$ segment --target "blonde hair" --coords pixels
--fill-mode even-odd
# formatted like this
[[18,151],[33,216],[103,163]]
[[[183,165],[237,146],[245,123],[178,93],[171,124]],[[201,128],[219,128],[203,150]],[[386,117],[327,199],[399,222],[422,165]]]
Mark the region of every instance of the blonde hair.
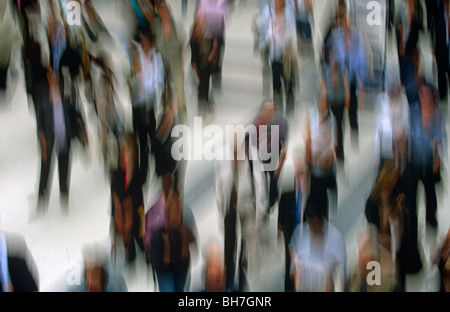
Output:
[[376,201],[380,200],[382,194],[385,193],[391,194],[394,190],[400,176],[393,159],[388,159],[390,160],[386,160],[381,171],[380,172],[377,177],[374,185],[370,193],[369,198]]

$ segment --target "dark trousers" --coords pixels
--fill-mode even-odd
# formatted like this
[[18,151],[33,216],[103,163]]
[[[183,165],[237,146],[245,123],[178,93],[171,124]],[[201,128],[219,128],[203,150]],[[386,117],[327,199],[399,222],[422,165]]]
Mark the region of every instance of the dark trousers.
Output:
[[266,171],[266,178],[268,175],[269,183],[269,212],[271,212],[274,205],[278,200],[279,194],[278,183],[276,179],[274,177],[275,172],[273,171]]
[[355,82],[354,84],[350,84],[350,100],[349,115],[350,127],[354,130],[358,130],[358,101],[357,86]]
[[0,68],[0,90],[5,90],[7,86],[7,76],[8,68]]
[[342,105],[330,105],[331,110],[334,116],[335,116],[337,127],[337,149],[338,157],[342,152],[343,154],[343,127],[342,123],[344,114],[344,111],[345,107],[343,102]]
[[450,72],[450,68],[448,60],[448,53],[444,53],[444,55],[441,54],[443,53],[438,53],[440,54],[436,56],[437,67],[438,79],[438,84],[439,96],[440,100],[444,100],[448,93],[448,85],[449,87],[448,79]]
[[283,228],[282,232],[284,237],[285,257],[285,271],[284,290],[287,292],[291,292],[295,291],[295,286],[290,276],[291,260],[291,256],[289,252],[289,247],[290,239],[295,228],[295,225],[291,227],[283,227]]
[[[244,269],[246,265],[243,260],[243,250],[246,250],[245,245],[245,240],[241,240],[240,250],[237,250],[237,219],[238,215],[236,209],[231,209],[225,214],[224,224],[224,228],[225,232],[224,237],[224,252],[226,272],[226,290],[232,290],[236,289],[239,291],[244,291],[248,286],[245,270]],[[239,253],[239,257],[237,265],[238,267],[238,284],[235,288],[235,274],[236,266],[235,255]]]
[[[50,184],[51,177],[50,176],[52,167],[53,147],[53,142],[47,150],[47,161],[45,162],[41,161],[41,166],[39,186],[39,200],[42,204],[43,199],[45,202],[49,197],[48,191]],[[70,158],[69,147],[65,152],[58,152],[58,163],[59,183],[60,195],[67,197],[69,192],[70,162]]]
[[[310,197],[314,199],[320,203],[319,207],[323,207],[325,216],[328,220],[329,212],[329,207],[332,206],[334,207],[337,206],[337,184],[335,175],[323,176],[318,177],[313,175],[311,175],[310,193]],[[331,190],[332,196],[333,195],[331,199],[327,192]]]
[[216,91],[220,91],[222,87],[222,73],[223,63],[225,52],[225,47],[226,41],[224,37],[218,37],[217,40],[219,48],[218,52],[219,54],[217,63],[213,68],[211,74],[211,85],[215,92]]
[[283,84],[284,86],[286,102],[286,114],[293,112],[294,108],[294,83],[293,79],[287,79],[284,73],[283,65],[281,61],[272,61],[271,65],[272,69],[272,75],[273,91],[274,99],[277,111],[283,113]]
[[156,120],[154,110],[149,110],[143,106],[141,107],[133,107],[132,114],[134,131],[138,137],[139,147],[139,167],[141,182],[143,183],[146,181],[148,169],[150,148],[149,147],[149,138],[151,143],[154,139],[156,131]]
[[418,182],[422,182],[424,189],[425,193],[425,197],[426,203],[425,202],[426,219],[432,219],[436,217],[437,205],[437,201],[435,183],[435,178],[433,173],[431,169],[426,170],[424,174],[418,176],[417,182],[414,187],[414,194],[418,194],[417,193]]
[[211,74],[211,70],[207,69],[200,69],[199,72],[198,98],[198,115],[204,117],[205,117],[210,105],[210,98]]
[[132,231],[131,235],[131,239],[128,244],[128,245],[125,246],[126,252],[126,259],[128,263],[129,263],[133,262],[136,258],[137,252],[136,248],[136,244],[143,253],[145,251],[144,242],[141,236],[140,235],[140,229],[141,219],[137,211],[135,209],[133,212],[133,225],[131,231]]
[[[291,265],[292,261],[291,256],[289,252],[289,245],[291,240],[292,234],[298,225],[300,221],[300,217],[301,211],[297,211],[302,205],[303,199],[299,193],[300,198],[297,198],[296,190],[292,190],[284,193],[281,195],[278,207],[278,226],[283,236],[284,240],[285,262],[284,266],[285,270],[284,283],[284,292],[291,292],[295,291],[295,287],[294,282],[291,278]],[[296,184],[296,188],[298,187]]]
[[410,104],[415,102],[419,100],[418,89],[417,91],[416,81],[415,66],[413,60],[411,56],[399,57],[400,76],[401,82],[405,89],[407,98]]
[[299,35],[303,35],[305,39],[309,42],[311,41],[312,37],[312,30],[311,25],[309,21],[305,21],[297,20],[296,22],[296,26],[297,34]]

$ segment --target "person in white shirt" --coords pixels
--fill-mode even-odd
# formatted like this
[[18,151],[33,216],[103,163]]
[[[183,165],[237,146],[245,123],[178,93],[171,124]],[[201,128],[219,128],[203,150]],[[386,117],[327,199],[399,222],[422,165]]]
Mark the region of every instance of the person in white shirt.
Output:
[[156,47],[154,39],[150,31],[140,33],[140,44],[135,46],[134,63],[135,72],[130,82],[132,98],[132,111],[133,127],[139,139],[140,162],[140,166],[142,182],[146,181],[147,176],[149,151],[148,138],[154,143],[157,127],[156,116],[162,93],[164,86],[165,72],[162,57]]
[[327,92],[324,80],[319,72],[316,87],[316,101],[314,105],[309,108],[305,124],[305,140],[306,144],[305,155],[306,160],[309,167],[310,177],[310,196],[323,200],[325,200],[325,215],[327,219],[329,215],[328,208],[329,206],[332,213],[336,212],[337,207],[337,184],[336,177],[337,165],[336,160],[337,138],[337,127],[335,118],[329,107],[327,97]]
[[402,87],[398,68],[393,66],[393,64],[388,64],[388,68],[386,72],[386,85],[385,92],[378,95],[376,103],[376,111],[375,116],[376,120],[375,127],[375,166],[377,171],[381,170],[386,159],[393,159],[395,154],[395,142],[401,137],[403,133],[410,133],[410,113],[408,100],[404,92]]
[[[267,205],[268,198],[264,173],[261,169],[261,163],[257,160],[250,160],[248,156],[241,160],[238,153],[246,144],[248,148],[252,148],[251,144],[237,141],[237,136],[235,136],[234,143],[228,148],[229,153],[225,160],[216,163],[216,200],[218,208],[219,229],[223,231],[226,274],[226,290],[249,291],[248,278],[250,268],[257,274],[259,269],[259,244],[258,239],[259,231]],[[239,281],[235,281],[235,275],[237,269]],[[239,254],[239,260],[234,259]],[[250,151],[245,154],[250,156]]]
[[296,291],[316,292],[335,291],[345,291],[348,279],[347,272],[347,255],[345,241],[342,234],[333,224],[326,220],[323,207],[319,207],[324,203],[310,197],[306,203],[305,212],[306,221],[299,224],[294,231],[289,244],[289,248],[292,259],[291,276],[294,279]]

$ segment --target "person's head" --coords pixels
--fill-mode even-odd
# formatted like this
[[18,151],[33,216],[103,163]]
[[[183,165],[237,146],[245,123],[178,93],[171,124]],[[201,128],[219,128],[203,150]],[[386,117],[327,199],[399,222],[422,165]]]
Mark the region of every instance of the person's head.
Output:
[[154,36],[151,30],[149,29],[144,29],[140,31],[140,35],[139,38],[142,49],[144,52],[145,53],[149,52],[155,45],[155,41]]
[[91,243],[84,246],[82,252],[84,264],[85,283],[86,291],[89,292],[102,292],[106,291],[107,287],[108,277],[108,257],[107,253],[105,249],[101,244],[97,243]]
[[275,102],[273,100],[265,99],[262,103],[260,111],[261,123],[265,125],[270,125],[272,121],[275,116],[276,112]]
[[376,201],[385,200],[392,194],[398,182],[400,176],[394,160],[393,159],[389,159],[384,162],[383,166],[376,179],[375,184],[369,197]]
[[347,5],[345,0],[338,0],[337,12],[336,13],[337,24],[340,26],[347,27],[348,25],[348,20]]
[[29,8],[36,13],[41,13],[40,6],[37,0],[32,0],[34,1],[30,1],[30,5]]
[[222,244],[215,240],[211,240],[206,246],[205,255],[205,290],[208,292],[221,292],[225,291],[225,278],[226,274],[225,273],[224,248]]
[[311,232],[314,237],[319,237],[324,235],[324,227],[326,220],[325,214],[327,209],[326,199],[321,199],[317,197],[312,197],[310,196],[307,201],[305,208],[305,217]]

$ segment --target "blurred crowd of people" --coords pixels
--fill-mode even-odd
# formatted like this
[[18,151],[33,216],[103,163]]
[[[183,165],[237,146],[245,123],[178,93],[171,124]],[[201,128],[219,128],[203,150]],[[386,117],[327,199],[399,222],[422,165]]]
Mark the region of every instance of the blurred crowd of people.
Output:
[[[187,162],[173,157],[171,130],[178,125],[189,124],[193,115],[213,120],[216,109],[214,94],[221,89],[226,43],[227,24],[237,6],[233,0],[195,0],[191,28],[185,31],[166,0],[116,0],[114,5],[134,13],[129,34],[117,38],[105,24],[96,8],[94,0],[8,0],[0,2],[0,43],[0,88],[6,90],[12,50],[20,48],[26,89],[34,109],[40,153],[40,170],[36,204],[30,218],[42,217],[47,211],[53,163],[57,162],[61,210],[70,211],[69,203],[72,149],[77,145],[86,150],[98,141],[110,187],[110,236],[107,245],[93,242],[82,251],[83,282],[59,289],[63,291],[128,291],[121,271],[142,255],[152,272],[159,292],[189,292],[194,255],[200,254],[204,263],[201,291],[252,291],[248,276],[264,271],[261,252],[272,215],[277,212],[277,229],[284,237],[284,291],[407,291],[406,274],[417,274],[425,265],[418,231],[419,185],[424,185],[426,225],[434,229],[439,225],[436,186],[441,183],[447,152],[446,120],[441,109],[448,92],[448,70],[450,65],[448,0],[425,1],[409,0],[387,2],[388,11],[385,30],[396,37],[396,58],[385,61],[382,85],[374,102],[375,181],[365,204],[365,224],[358,237],[358,266],[350,267],[344,234],[333,223],[333,216],[339,213],[337,174],[352,151],[344,150],[344,124],[347,114],[352,136],[357,142],[360,128],[358,113],[364,99],[361,95],[371,88],[370,43],[353,16],[353,0],[330,1],[332,15],[323,34],[316,36],[315,0],[262,0],[257,3],[253,24],[254,48],[261,60],[263,101],[250,123],[258,129],[256,142],[235,135],[228,160],[218,161],[215,167],[215,195],[222,240],[211,240],[202,248],[194,214],[183,198]],[[316,73],[308,76],[314,100],[301,120],[293,120],[294,112],[298,109],[302,58],[315,65],[319,58]],[[12,274],[13,259],[9,241],[0,236],[0,286],[3,291],[19,290],[16,273]],[[439,267],[441,291],[449,291],[449,235],[433,251],[433,264]],[[185,88],[185,62],[194,74],[198,102],[188,106]],[[293,190],[285,190],[278,182],[289,154],[294,160]],[[126,52],[127,71],[118,70],[115,64],[115,44]],[[95,140],[89,135],[86,111],[93,109],[97,118]],[[431,58],[421,54],[419,39],[424,33],[430,36]],[[372,274],[367,265],[374,262],[381,264],[380,283],[368,283]],[[119,86],[125,80],[129,105],[122,105]],[[274,170],[260,170],[262,164],[272,162],[268,155],[276,158]],[[182,16],[186,19],[188,0],[181,2]],[[294,137],[300,137],[305,146],[293,146]],[[299,124],[304,125],[301,134],[291,130]],[[275,142],[279,152],[275,156],[270,150]],[[240,149],[245,151],[243,160],[237,156]],[[38,290],[39,284],[35,276],[35,287],[31,290]],[[130,124],[126,119],[128,111],[131,116]],[[148,200],[147,193],[157,194]],[[152,184],[156,175],[159,185]]]

